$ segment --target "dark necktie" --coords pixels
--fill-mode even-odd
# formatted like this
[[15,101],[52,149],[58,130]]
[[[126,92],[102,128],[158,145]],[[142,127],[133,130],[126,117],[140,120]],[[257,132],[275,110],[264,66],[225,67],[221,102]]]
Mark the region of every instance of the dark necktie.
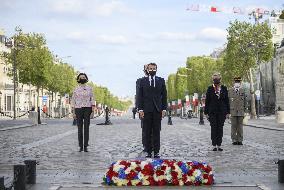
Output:
[[150,86],[153,87],[154,87],[154,80],[152,76],[151,75],[151,79]]

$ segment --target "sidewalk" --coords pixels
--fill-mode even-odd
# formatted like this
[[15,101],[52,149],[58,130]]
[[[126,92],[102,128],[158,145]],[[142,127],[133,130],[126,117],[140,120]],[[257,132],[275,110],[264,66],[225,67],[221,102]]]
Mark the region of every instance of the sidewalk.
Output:
[[284,124],[281,124],[277,123],[276,116],[274,115],[272,116],[267,116],[261,117],[258,119],[249,119],[247,124],[245,126],[260,128],[271,130],[284,131]]
[[31,120],[27,119],[28,118],[16,119],[17,120],[2,118],[0,120],[0,131],[11,129],[13,129],[25,127],[31,126],[33,125]]

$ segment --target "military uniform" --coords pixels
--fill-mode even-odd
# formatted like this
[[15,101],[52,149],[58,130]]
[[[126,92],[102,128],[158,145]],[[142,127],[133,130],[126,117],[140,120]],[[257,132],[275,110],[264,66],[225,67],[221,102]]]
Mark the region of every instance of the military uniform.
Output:
[[[242,145],[243,137],[243,121],[245,113],[246,101],[246,96],[243,88],[237,88],[233,87],[229,90],[228,94],[230,102],[231,125],[231,138],[234,145]],[[235,79],[235,81],[240,81],[241,79],[239,78],[235,78]],[[240,79],[238,80],[236,80],[236,79]]]

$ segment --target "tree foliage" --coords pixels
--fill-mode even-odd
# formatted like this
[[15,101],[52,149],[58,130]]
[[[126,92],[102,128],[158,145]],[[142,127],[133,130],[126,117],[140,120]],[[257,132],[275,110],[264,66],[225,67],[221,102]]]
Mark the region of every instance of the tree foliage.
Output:
[[[78,73],[73,67],[66,63],[56,61],[53,56],[47,45],[46,40],[43,34],[33,33],[28,33],[26,34],[20,31],[16,33],[13,37],[15,44],[16,48],[12,48],[10,53],[5,55],[7,63],[12,67],[14,63],[15,63],[19,78],[19,82],[25,84],[30,84],[37,87],[39,93],[40,88],[46,89],[55,94],[59,93],[60,97],[68,93],[70,96],[77,84],[75,79]],[[95,96],[97,102],[119,110],[125,110],[131,105],[131,101],[127,101],[127,102],[119,100],[119,98],[111,94],[107,87],[102,87],[91,82],[87,85],[91,85],[93,87]],[[17,47],[20,43],[24,46],[21,48]],[[12,76],[14,73],[8,73]]]

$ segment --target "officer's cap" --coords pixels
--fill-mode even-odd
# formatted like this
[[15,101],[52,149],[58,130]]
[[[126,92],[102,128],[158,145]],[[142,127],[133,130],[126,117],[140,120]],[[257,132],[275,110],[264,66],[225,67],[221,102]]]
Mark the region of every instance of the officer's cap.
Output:
[[241,82],[242,80],[242,78],[240,77],[234,77],[234,81],[237,82]]

